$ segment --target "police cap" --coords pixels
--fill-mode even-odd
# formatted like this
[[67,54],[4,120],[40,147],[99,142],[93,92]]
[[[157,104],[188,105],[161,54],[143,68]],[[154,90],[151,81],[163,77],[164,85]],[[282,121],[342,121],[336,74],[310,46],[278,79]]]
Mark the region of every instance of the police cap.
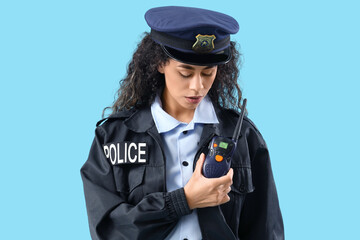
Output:
[[234,34],[238,32],[239,26],[235,19],[225,14],[209,10],[189,7],[168,6],[166,7],[160,7],[149,9],[145,14],[145,19],[151,30],[150,35],[154,41],[161,45],[166,54],[170,57],[181,62],[194,65],[217,65],[226,63],[231,59],[230,42],[230,34]]

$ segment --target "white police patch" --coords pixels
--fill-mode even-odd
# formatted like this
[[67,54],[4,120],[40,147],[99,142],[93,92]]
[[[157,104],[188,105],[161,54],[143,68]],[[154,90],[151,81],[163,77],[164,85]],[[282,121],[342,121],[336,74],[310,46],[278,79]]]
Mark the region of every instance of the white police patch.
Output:
[[119,143],[114,143],[104,144],[103,147],[104,153],[107,159],[109,159],[111,164],[113,165],[130,164],[147,164],[148,148],[146,143],[124,142],[117,142]]

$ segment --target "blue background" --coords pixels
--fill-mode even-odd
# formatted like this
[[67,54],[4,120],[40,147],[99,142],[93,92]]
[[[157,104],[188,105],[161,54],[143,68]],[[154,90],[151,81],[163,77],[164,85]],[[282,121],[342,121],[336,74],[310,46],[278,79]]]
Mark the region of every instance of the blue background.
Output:
[[79,171],[87,157],[94,134],[95,124],[101,117],[102,110],[113,102],[118,83],[125,73],[126,66],[143,32],[149,30],[143,17],[146,10],[152,7],[167,5],[180,5],[202,7],[226,13],[237,19],[241,30],[232,38],[240,44],[243,62],[239,82],[248,101],[249,116],[261,131],[270,149],[272,164],[285,225],[286,239],[359,239],[359,170],[360,166],[359,147],[360,123],[359,108],[359,41],[359,5],[356,0],[320,1],[225,1],[204,0],[192,1],[91,1],[15,1],[0,1],[0,102],[1,106],[0,183],[0,213],[1,239],[90,239],[81,179]]

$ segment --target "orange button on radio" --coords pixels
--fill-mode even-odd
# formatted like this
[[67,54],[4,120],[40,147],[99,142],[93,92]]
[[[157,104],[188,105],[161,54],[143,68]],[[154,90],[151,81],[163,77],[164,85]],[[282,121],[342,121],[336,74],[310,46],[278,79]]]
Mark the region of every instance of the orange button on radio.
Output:
[[218,146],[215,142],[213,146],[216,148]]
[[216,161],[221,162],[223,159],[223,157],[219,155],[216,155],[215,158]]

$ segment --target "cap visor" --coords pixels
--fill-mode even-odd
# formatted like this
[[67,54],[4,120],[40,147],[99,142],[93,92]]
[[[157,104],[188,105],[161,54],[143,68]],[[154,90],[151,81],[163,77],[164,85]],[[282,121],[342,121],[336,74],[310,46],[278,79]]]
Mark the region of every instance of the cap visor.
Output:
[[162,45],[161,45],[164,51],[167,55],[175,60],[188,64],[195,65],[208,66],[224,64],[230,61],[231,57],[231,53],[229,49],[229,47],[224,50],[219,52],[220,53],[212,54],[199,54],[185,53],[175,49]]

